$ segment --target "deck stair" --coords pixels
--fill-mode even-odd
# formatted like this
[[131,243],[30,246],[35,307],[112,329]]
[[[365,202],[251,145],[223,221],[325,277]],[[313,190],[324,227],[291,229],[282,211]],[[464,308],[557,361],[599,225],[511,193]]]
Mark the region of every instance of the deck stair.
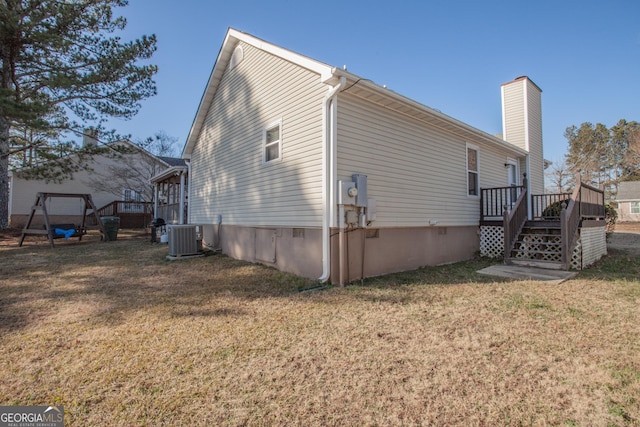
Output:
[[581,229],[587,220],[586,227],[595,229],[586,231],[587,246],[591,249],[587,252],[587,262],[592,263],[606,252],[606,243],[597,228],[604,224],[606,216],[603,187],[597,188],[581,181],[580,173],[575,175],[575,187],[571,193],[546,194],[528,194],[526,175],[521,186],[498,187],[481,189],[480,202],[480,225],[484,230],[481,239],[481,244],[486,253],[493,252],[496,239],[492,236],[500,235],[496,228],[501,227],[502,244],[500,249],[506,263],[540,268],[568,270],[572,268],[583,268],[585,261],[583,248],[585,243]]
[[559,221],[527,221],[517,238],[506,261],[511,264],[544,268],[553,269],[562,269],[562,244],[561,227]]

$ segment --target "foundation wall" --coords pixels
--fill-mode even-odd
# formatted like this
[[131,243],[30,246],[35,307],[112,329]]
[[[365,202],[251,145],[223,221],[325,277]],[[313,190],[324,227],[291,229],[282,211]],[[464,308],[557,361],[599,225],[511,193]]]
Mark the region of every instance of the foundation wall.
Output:
[[[416,269],[425,266],[432,266],[457,262],[473,258],[479,248],[478,226],[467,227],[435,227],[360,229],[346,234],[344,255],[347,259],[343,260],[344,269],[342,277],[348,282],[363,278]],[[332,280],[335,284],[340,282],[339,260],[332,263]],[[336,245],[335,241],[339,236],[334,236],[332,250]]]
[[310,278],[320,277],[322,273],[322,229],[306,228],[279,228],[245,227],[221,224],[223,225],[211,225],[203,227],[203,243],[207,246],[221,249],[223,253],[234,258],[267,265],[283,271]]
[[[338,229],[331,229],[331,283],[345,283],[362,278],[415,269],[420,267],[451,263],[472,258],[479,249],[478,227],[437,227],[358,229],[341,234]],[[219,248],[230,257],[271,266],[283,271],[310,278],[318,278],[322,273],[322,230],[315,228],[272,228],[218,225],[203,226],[203,239],[206,246]]]

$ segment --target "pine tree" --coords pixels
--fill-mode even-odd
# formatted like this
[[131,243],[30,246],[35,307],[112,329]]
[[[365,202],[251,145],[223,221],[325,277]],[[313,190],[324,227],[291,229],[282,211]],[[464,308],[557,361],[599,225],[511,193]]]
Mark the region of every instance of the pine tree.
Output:
[[619,182],[639,176],[640,156],[634,153],[640,153],[640,147],[634,148],[640,141],[640,123],[633,121],[629,122],[622,118],[617,124],[609,128],[599,122],[595,125],[588,122],[582,123],[579,128],[575,126],[568,127],[565,133],[569,146],[569,150],[565,158],[568,167],[572,174],[580,173],[583,181],[596,186],[603,185],[608,197],[614,197],[617,193],[617,187]]
[[[22,158],[31,167],[36,160],[38,167],[31,169],[36,175],[41,172],[43,177],[62,177],[70,175],[83,164],[46,160],[60,159],[59,152],[67,155],[71,153],[89,157],[94,154],[95,148],[77,148],[68,140],[75,134],[80,134],[88,124],[99,130],[103,137],[116,134],[103,129],[103,125],[107,117],[131,118],[138,112],[141,100],[156,94],[156,89],[153,77],[157,70],[156,66],[145,63],[156,51],[156,39],[153,35],[130,41],[124,41],[115,34],[126,27],[126,19],[113,16],[113,8],[127,6],[127,0],[1,0],[0,5],[0,229],[8,227],[8,181],[9,159],[12,154],[22,154]],[[50,149],[57,146],[58,152]]]
[[612,134],[612,142],[616,155],[616,159],[620,165],[620,169],[617,178],[618,182],[626,180],[636,180],[640,179],[640,123],[634,121],[628,122],[622,118],[616,125],[611,128]]
[[569,150],[566,156],[566,162],[572,174],[580,173],[583,180],[593,184],[599,184],[600,178],[599,174],[602,154],[600,138],[596,129],[602,129],[600,124],[595,126],[591,123],[583,122],[578,129],[576,126],[568,127],[565,132],[565,136],[568,140]]

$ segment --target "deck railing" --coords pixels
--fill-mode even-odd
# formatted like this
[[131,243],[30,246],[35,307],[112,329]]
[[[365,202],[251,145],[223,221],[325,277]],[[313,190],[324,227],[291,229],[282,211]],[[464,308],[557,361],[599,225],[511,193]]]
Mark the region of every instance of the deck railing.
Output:
[[120,228],[142,228],[147,227],[152,220],[153,216],[153,203],[148,202],[118,201],[114,201],[102,207],[97,209],[98,216],[116,216],[120,218]]
[[503,218],[504,236],[504,254],[505,260],[510,258],[510,253],[521,230],[526,222],[528,217],[527,196],[527,191],[523,189],[514,204],[512,210],[505,210]]
[[490,220],[502,220],[505,209],[510,211],[524,190],[525,186],[509,186],[507,187],[485,188],[481,189],[480,198],[480,215],[481,221]]
[[533,219],[558,220],[560,216],[561,206],[562,202],[567,203],[573,193],[559,193],[557,194],[537,194],[531,195],[532,211],[532,215]]
[[582,219],[605,219],[604,195],[604,191],[581,182],[579,174],[576,177],[576,186],[566,207],[561,210],[560,218],[562,245],[562,263],[564,268],[568,269],[571,261],[570,257],[577,239],[577,232]]
[[[158,211],[156,214],[156,218],[160,218],[164,219],[165,223],[170,224],[178,224],[180,219],[180,203],[173,203],[171,204],[162,204],[158,206]],[[184,203],[183,210],[183,218],[187,218],[187,207]]]
[[604,190],[596,188],[581,182],[580,189],[580,214],[582,218],[605,218],[604,194]]

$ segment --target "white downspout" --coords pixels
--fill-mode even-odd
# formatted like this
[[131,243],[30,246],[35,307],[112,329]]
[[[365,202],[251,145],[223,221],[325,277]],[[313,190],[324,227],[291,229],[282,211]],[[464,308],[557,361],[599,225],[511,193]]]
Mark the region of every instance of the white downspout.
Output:
[[186,160],[185,159],[187,166],[187,175],[186,179],[187,191],[186,197],[187,197],[186,201],[187,205],[187,223],[191,223],[191,203],[192,199],[191,194],[191,176],[192,178],[191,169],[191,164],[190,159]]
[[341,76],[339,84],[329,89],[323,100],[323,132],[322,189],[323,210],[322,221],[322,264],[323,268],[322,275],[317,279],[321,282],[326,282],[330,277],[331,272],[330,245],[330,222],[332,213],[334,196],[334,185],[335,179],[334,175],[335,157],[337,146],[336,117],[335,110],[333,102],[337,93],[345,87],[346,83],[346,78]]
[[185,202],[185,172],[181,170],[180,175],[180,200],[179,223],[181,224],[185,224],[184,212]]
[[530,168],[530,159],[531,155],[530,144],[529,113],[528,98],[528,90],[527,79],[523,83],[524,114],[525,144],[525,148],[527,152],[526,161],[527,184],[527,189],[528,201],[527,205],[528,211],[527,213],[529,221],[533,219],[533,207],[531,201],[531,182],[532,180]]

